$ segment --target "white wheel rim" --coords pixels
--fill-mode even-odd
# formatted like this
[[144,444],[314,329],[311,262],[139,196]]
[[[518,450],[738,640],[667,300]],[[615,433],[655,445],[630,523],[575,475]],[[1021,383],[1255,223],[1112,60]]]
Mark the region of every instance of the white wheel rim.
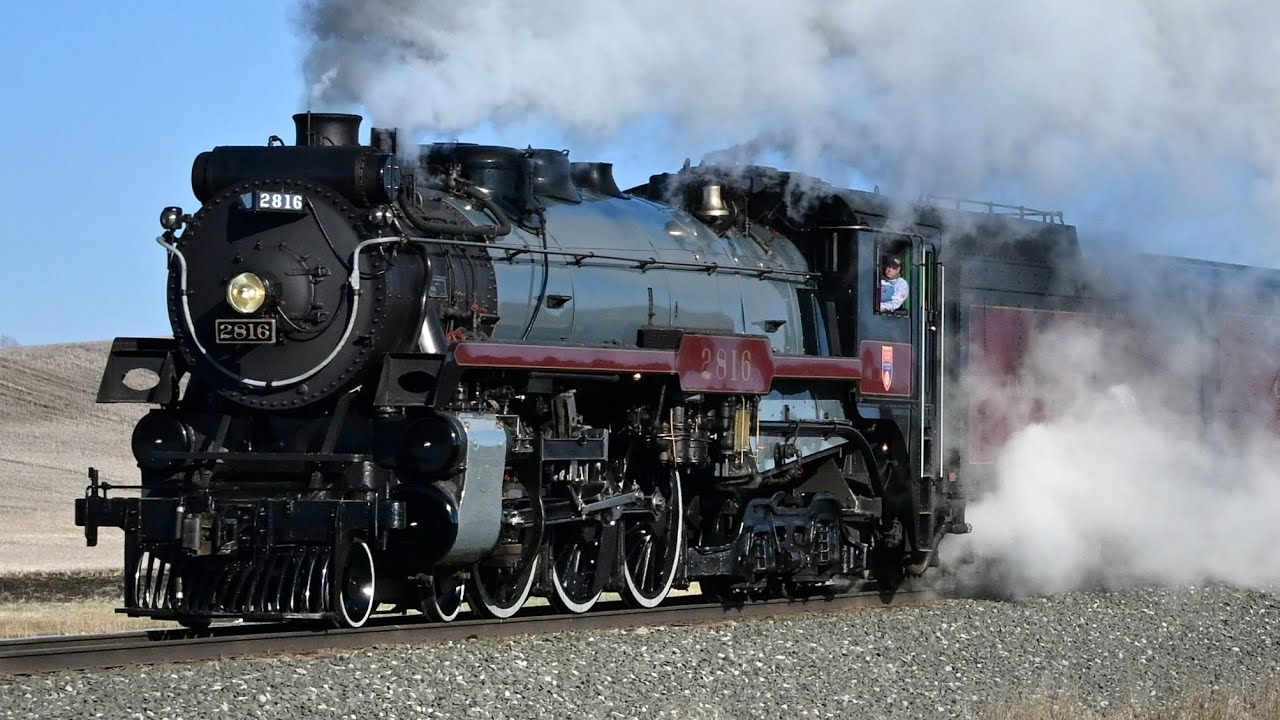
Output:
[[569,612],[577,614],[585,612],[595,605],[603,593],[603,590],[597,592],[590,598],[581,602],[576,602],[569,597],[563,588],[563,584],[559,576],[554,562],[549,562],[551,583],[557,599]]
[[477,579],[473,584],[478,596],[477,600],[484,607],[486,612],[491,616],[498,619],[506,619],[512,617],[523,607],[531,592],[537,571],[539,559],[535,556],[532,562],[523,588],[516,601],[509,606],[501,606],[495,603],[484,588],[483,583]]
[[[349,551],[347,562],[348,567],[353,560],[350,555],[354,553],[363,556],[355,559],[356,563],[362,561],[368,564],[369,580],[366,588],[362,588],[360,592],[368,596],[363,614],[358,618],[353,618],[349,613],[347,608],[345,587],[340,592],[338,607],[344,624],[349,627],[356,628],[361,627],[370,617],[375,605],[376,575],[371,550],[363,541],[355,541]],[[339,581],[346,586],[346,568],[344,568],[344,577]]]
[[[668,596],[677,573],[674,565],[661,590],[653,596],[645,596],[633,578],[631,570],[624,555],[622,561],[623,577],[626,591],[630,599],[642,608],[652,608],[657,606]],[[676,520],[675,551],[674,550],[675,565],[679,564],[680,550],[683,544],[683,504],[679,473],[673,471],[673,494],[672,502],[677,504],[678,510],[675,514]]]
[[459,583],[453,591],[448,597],[448,599],[457,601],[452,603],[452,611],[446,613],[440,603],[440,596],[433,590],[430,603],[432,611],[430,614],[435,620],[443,622],[451,622],[460,615],[464,598],[465,588],[465,583]]

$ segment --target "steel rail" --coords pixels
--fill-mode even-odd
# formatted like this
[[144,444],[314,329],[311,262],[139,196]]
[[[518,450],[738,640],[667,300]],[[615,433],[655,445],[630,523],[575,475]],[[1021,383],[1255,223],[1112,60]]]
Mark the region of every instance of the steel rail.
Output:
[[373,622],[360,629],[330,629],[280,630],[280,624],[215,626],[205,631],[170,629],[113,634],[24,638],[0,641],[0,674],[25,675],[76,670],[91,670],[136,665],[204,661],[251,656],[274,656],[322,651],[362,649],[375,646],[416,644],[555,633],[662,626],[684,626],[747,619],[867,609],[927,605],[939,598],[928,590],[903,590],[890,597],[868,592],[723,604],[704,602],[700,596],[680,596],[657,608],[636,610],[623,607],[621,602],[609,602],[607,607],[578,615],[555,614],[550,608],[535,608],[509,620],[466,619],[448,623],[404,622],[403,616]]

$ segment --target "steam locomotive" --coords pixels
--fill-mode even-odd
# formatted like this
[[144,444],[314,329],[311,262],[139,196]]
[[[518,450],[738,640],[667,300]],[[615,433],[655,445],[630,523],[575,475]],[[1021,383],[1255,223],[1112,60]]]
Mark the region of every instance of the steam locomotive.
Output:
[[[608,591],[636,607],[653,607],[696,581],[704,594],[725,599],[874,587],[887,590],[935,565],[940,541],[965,531],[963,424],[952,419],[975,411],[947,384],[970,353],[959,339],[986,323],[1006,322],[1007,307],[1070,310],[1080,294],[1051,292],[1078,251],[1075,229],[1050,212],[895,205],[878,194],[837,188],[807,176],[763,167],[686,166],[622,193],[605,162],[570,162],[566,152],[453,143],[407,146],[393,130],[375,128],[361,145],[359,115],[296,114],[296,145],[221,146],[196,157],[191,174],[198,212],[166,207],[161,214],[173,339],[116,338],[97,400],[153,404],[133,431],[132,448],[141,470],[141,496],[119,496],[93,472],[75,515],[91,546],[104,525],[124,530],[124,612],[203,627],[215,619],[320,620],[357,628],[377,613],[418,610],[441,622],[455,619],[465,605],[480,616],[510,618],[534,595],[568,613],[586,612]],[[878,278],[887,258],[900,260],[911,288],[899,309],[882,307]]]

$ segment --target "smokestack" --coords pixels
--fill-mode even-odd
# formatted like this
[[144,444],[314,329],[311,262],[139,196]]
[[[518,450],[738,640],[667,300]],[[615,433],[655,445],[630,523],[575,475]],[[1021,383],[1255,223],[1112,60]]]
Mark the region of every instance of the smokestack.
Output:
[[296,128],[296,146],[359,146],[359,132],[362,116],[353,114],[304,112],[293,115]]

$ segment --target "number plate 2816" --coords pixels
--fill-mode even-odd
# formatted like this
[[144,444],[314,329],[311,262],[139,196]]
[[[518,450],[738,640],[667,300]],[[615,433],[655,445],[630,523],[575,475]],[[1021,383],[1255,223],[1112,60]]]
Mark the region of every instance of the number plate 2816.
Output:
[[260,212],[277,212],[300,213],[304,212],[305,206],[303,194],[277,191],[253,191],[251,208]]
[[220,344],[270,344],[275,342],[276,338],[275,319],[217,319],[215,323],[215,341]]

